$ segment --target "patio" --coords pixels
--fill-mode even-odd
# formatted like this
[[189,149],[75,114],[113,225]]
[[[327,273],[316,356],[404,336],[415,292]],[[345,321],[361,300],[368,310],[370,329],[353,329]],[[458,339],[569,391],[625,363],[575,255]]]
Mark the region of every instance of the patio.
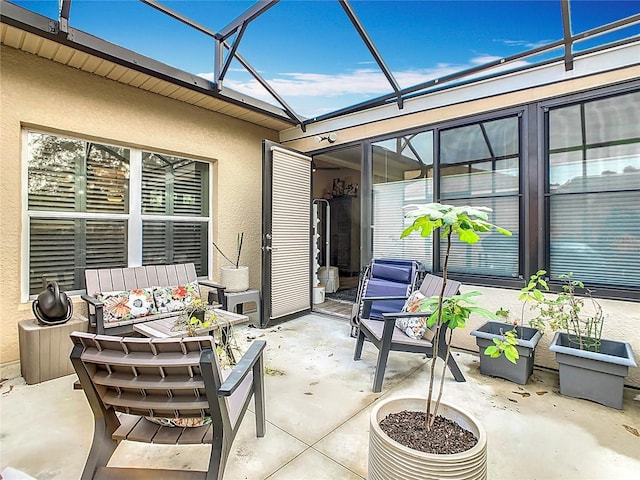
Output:
[[[256,337],[267,339],[266,361],[267,433],[263,439],[256,439],[252,414],[248,413],[233,446],[224,478],[231,480],[363,479],[367,476],[368,415],[374,402],[384,396],[425,394],[429,360],[414,354],[394,353],[390,356],[382,394],[371,393],[374,364],[374,348],[365,345],[362,362],[352,361],[354,340],[350,338],[348,320],[316,314],[312,314],[262,330],[242,326],[236,329],[239,340]],[[477,353],[454,352],[467,383],[457,383],[449,376],[445,381],[444,399],[468,410],[482,421],[488,435],[488,470],[490,479],[564,479],[635,478],[640,468],[640,392],[626,388],[624,410],[620,411],[584,401],[558,395],[557,372],[537,369],[525,387],[480,375]],[[41,480],[79,479],[92,435],[92,415],[83,393],[72,389],[73,375],[30,386],[19,376],[19,365],[13,364],[2,369],[1,429],[2,446],[0,472],[10,466]],[[205,469],[208,456],[206,447],[180,448],[129,444],[120,447],[116,455],[119,466],[145,464],[168,468],[183,464],[189,468]]]

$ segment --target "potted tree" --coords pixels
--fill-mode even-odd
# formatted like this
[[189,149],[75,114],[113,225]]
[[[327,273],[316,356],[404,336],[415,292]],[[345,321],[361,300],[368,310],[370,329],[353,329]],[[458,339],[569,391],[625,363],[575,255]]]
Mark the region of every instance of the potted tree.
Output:
[[[443,364],[438,390],[434,397],[436,358],[431,363],[427,398],[413,397],[397,397],[380,401],[373,408],[370,421],[369,479],[390,480],[394,479],[459,478],[486,478],[486,433],[480,423],[471,415],[465,411],[441,401],[447,360]],[[425,238],[438,230],[446,241],[446,248],[443,267],[443,284],[440,295],[422,300],[420,310],[428,312],[427,326],[434,329],[434,342],[439,342],[441,329],[447,329],[445,337],[448,358],[453,330],[465,326],[465,322],[473,312],[491,318],[496,318],[492,312],[476,306],[473,298],[480,292],[469,292],[451,297],[443,297],[447,279],[447,270],[453,235],[469,245],[479,242],[479,234],[494,229],[503,234],[510,236],[510,232],[488,222],[489,207],[456,206],[433,203],[425,205],[413,206],[408,215],[415,218],[412,224],[402,232],[402,239],[417,230]],[[435,343],[434,352],[439,347]]]
[[528,284],[523,287],[520,292],[519,300],[523,302],[520,321],[508,322],[509,311],[502,309],[495,313],[506,321],[490,321],[469,333],[476,338],[476,342],[480,351],[480,371],[484,375],[506,379],[519,384],[526,384],[534,368],[536,347],[544,332],[544,321],[539,317],[530,321],[528,327],[524,326],[525,306],[530,304],[532,309],[538,307],[545,298],[541,289],[548,291],[548,285],[544,277],[546,270],[540,270],[530,277]]
[[[624,380],[628,373],[628,368],[636,366],[631,345],[627,342],[602,339],[602,330],[605,318],[601,305],[592,297],[592,292],[580,281],[573,279],[571,273],[560,276],[565,281],[562,291],[555,300],[548,300],[542,314],[557,330],[550,344],[550,350],[554,352],[559,366],[560,394],[590,400],[613,408],[622,409]],[[576,295],[576,289],[584,290],[587,298],[581,298]]]
[[224,259],[228,261],[231,265],[224,265],[220,267],[220,282],[225,288],[227,292],[232,293],[245,291],[249,289],[249,267],[240,265],[240,259],[243,243],[244,233],[238,233],[237,237],[235,254],[233,259],[226,255],[215,242],[211,243]]

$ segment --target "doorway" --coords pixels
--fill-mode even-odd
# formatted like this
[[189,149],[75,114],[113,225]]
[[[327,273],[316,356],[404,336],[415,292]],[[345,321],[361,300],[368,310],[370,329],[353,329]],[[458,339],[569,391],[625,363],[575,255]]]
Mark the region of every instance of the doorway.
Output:
[[314,302],[312,310],[349,318],[355,298],[361,269],[360,261],[361,237],[361,149],[359,145],[313,156],[312,168],[312,188],[314,203],[314,213],[317,219],[314,229],[315,261],[318,282],[325,287],[324,302]]

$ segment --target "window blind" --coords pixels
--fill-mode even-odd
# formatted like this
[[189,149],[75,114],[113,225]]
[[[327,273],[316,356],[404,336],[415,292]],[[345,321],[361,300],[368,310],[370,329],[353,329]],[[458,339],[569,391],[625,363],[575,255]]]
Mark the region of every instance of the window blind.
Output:
[[640,152],[640,91],[623,94],[551,109],[547,115],[548,143],[548,207],[549,229],[548,233],[549,273],[552,279],[558,279],[560,275],[572,272],[575,279],[583,281],[586,286],[627,287],[636,288],[640,283]]
[[415,233],[400,240],[401,232],[412,222],[404,217],[406,211],[404,207],[410,204],[428,203],[432,201],[432,178],[373,184],[372,216],[373,236],[373,258],[392,258],[422,261],[423,266],[430,270],[432,266],[432,237],[424,238]]
[[272,236],[271,293],[271,317],[275,318],[305,310],[310,308],[310,275],[311,255],[310,251],[311,175],[311,158],[274,147],[272,151],[272,199]]

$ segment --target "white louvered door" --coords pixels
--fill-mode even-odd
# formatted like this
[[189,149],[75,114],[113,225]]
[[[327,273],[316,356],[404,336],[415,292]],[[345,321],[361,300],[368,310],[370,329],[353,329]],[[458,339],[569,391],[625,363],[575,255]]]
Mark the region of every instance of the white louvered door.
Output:
[[262,291],[263,316],[262,323],[265,327],[268,321],[310,310],[311,306],[311,281],[310,277],[311,261],[311,158],[273,143],[264,141],[263,188],[263,262]]

